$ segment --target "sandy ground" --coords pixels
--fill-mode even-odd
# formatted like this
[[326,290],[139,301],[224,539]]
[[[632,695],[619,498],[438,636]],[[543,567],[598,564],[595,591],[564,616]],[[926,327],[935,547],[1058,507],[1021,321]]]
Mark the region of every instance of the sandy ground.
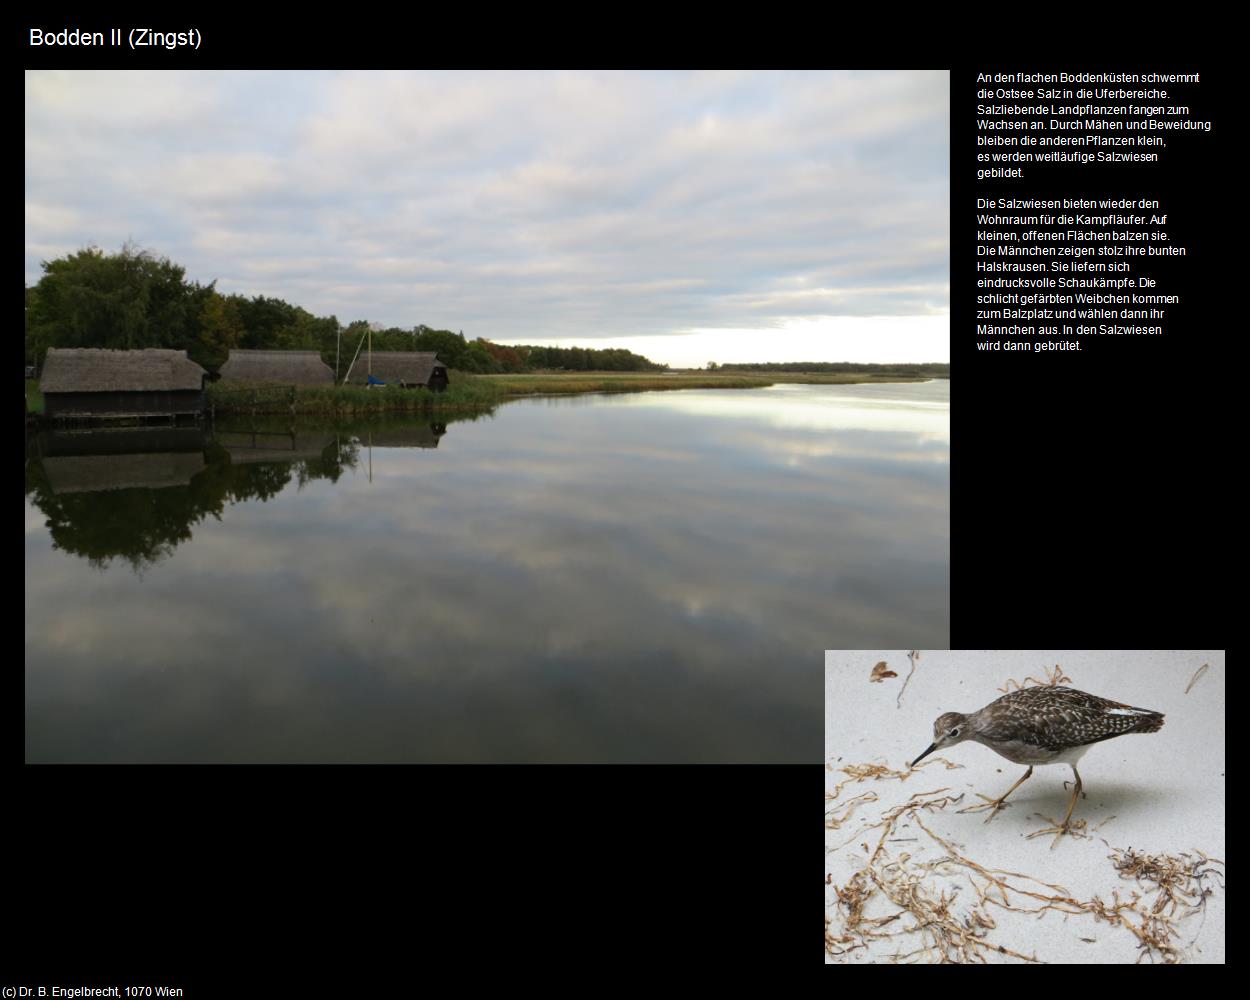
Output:
[[[1121,876],[1109,858],[1117,847],[1155,855],[1203,852],[1214,858],[1225,859],[1225,651],[922,651],[899,708],[895,703],[911,665],[905,651],[826,651],[826,963],[940,962],[939,950],[921,951],[934,935],[916,931],[919,920],[877,890],[863,906],[861,922],[902,914],[876,929],[896,936],[866,942],[847,927],[848,911],[836,894],[873,858],[884,828],[872,826],[915,794],[950,789],[928,799],[962,795],[961,801],[918,813],[921,822],[964,857],[986,869],[1006,870],[1061,886],[1075,900],[1129,901],[1136,890],[1152,907],[1157,885]],[[988,824],[985,812],[960,814],[957,810],[981,802],[976,792],[999,797],[1026,771],[972,740],[932,754],[905,778],[870,778],[845,784],[835,800],[827,798],[848,776],[839,769],[850,764],[879,764],[902,771],[933,742],[933,721],[945,711],[973,712],[999,697],[1008,680],[1045,679],[1057,664],[1070,679],[1065,686],[1165,714],[1164,727],[1156,733],[1124,735],[1092,746],[1078,764],[1085,791],[1072,816],[1086,821],[1085,839],[1026,836],[1063,818],[1071,797],[1072,768],[1067,765],[1038,766]],[[978,896],[967,866],[950,864],[924,875],[924,892],[931,898],[956,894],[948,910],[981,934],[988,946],[973,950],[990,963],[1021,963],[1024,959],[992,949],[998,945],[1046,963],[1110,963],[1162,961],[1163,953],[1142,951],[1133,932],[1087,913],[1017,913],[981,903],[995,927],[975,923]],[[1224,896],[1220,879],[1208,878],[1206,908],[1175,922],[1174,957],[1188,963],[1224,963]],[[951,854],[904,815],[876,858],[879,863],[912,866]],[[873,666],[883,659],[899,676],[870,684]],[[1009,882],[1044,895],[1065,895],[1015,876]],[[870,792],[879,798],[861,801],[845,820],[843,803]],[[1040,901],[1012,894],[1013,905],[1038,908]],[[1192,676],[1205,662],[1211,665],[1186,694]]]

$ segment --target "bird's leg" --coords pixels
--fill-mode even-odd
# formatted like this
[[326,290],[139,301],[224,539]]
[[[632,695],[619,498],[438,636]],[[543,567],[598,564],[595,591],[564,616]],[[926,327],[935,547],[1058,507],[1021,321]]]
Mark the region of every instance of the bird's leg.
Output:
[[1003,806],[1004,800],[1022,783],[1032,774],[1033,767],[1031,765],[1023,776],[1005,793],[997,799],[991,799],[987,796],[977,793],[979,797],[986,800],[984,804],[975,805],[959,810],[960,813],[991,809],[990,816],[986,819],[987,824]]
[[[1075,764],[1071,764],[1076,780],[1071,801],[1062,825],[1053,825],[1028,835],[1028,839],[1051,833],[1055,833],[1055,839],[1052,843],[1051,850],[1065,833],[1070,834],[1070,826],[1071,816],[1078,798],[1081,794],[1083,786]],[[1084,820],[1078,822],[1083,826]]]
[[1078,798],[1082,790],[1082,783],[1075,764],[1072,765],[1076,781],[1071,802],[1061,829],[1065,832],[1069,831],[1068,830],[1070,818]]

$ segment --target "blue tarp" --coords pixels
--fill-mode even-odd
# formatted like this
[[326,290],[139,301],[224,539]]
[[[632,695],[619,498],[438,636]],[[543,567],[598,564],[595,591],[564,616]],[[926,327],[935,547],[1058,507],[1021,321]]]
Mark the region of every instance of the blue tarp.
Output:
[[386,386],[386,383],[374,376],[370,374],[368,377],[368,385]]

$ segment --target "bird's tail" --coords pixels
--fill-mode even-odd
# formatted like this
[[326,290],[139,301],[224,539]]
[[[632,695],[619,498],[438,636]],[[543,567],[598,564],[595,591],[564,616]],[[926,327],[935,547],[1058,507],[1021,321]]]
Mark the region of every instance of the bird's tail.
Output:
[[1165,714],[1154,712],[1149,710],[1137,709],[1140,711],[1148,713],[1142,717],[1140,723],[1131,730],[1131,732],[1140,733],[1148,733],[1155,732],[1161,729],[1164,723]]

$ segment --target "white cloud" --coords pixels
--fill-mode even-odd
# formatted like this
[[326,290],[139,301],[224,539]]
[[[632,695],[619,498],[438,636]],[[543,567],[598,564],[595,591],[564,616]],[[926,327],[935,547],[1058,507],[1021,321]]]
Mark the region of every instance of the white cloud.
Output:
[[[745,330],[792,328],[799,318],[944,317],[948,304],[949,79],[947,73],[380,73],[61,73],[26,74],[26,281],[36,283],[50,248],[74,249],[91,241],[113,250],[128,239],[184,265],[191,280],[219,280],[220,291],[283,297],[314,312],[408,327],[422,322],[504,342],[673,340],[653,356],[674,356],[695,331]],[[945,357],[948,333],[939,323],[914,326],[925,360]],[[859,344],[844,322],[838,336],[813,345],[845,352]]]

